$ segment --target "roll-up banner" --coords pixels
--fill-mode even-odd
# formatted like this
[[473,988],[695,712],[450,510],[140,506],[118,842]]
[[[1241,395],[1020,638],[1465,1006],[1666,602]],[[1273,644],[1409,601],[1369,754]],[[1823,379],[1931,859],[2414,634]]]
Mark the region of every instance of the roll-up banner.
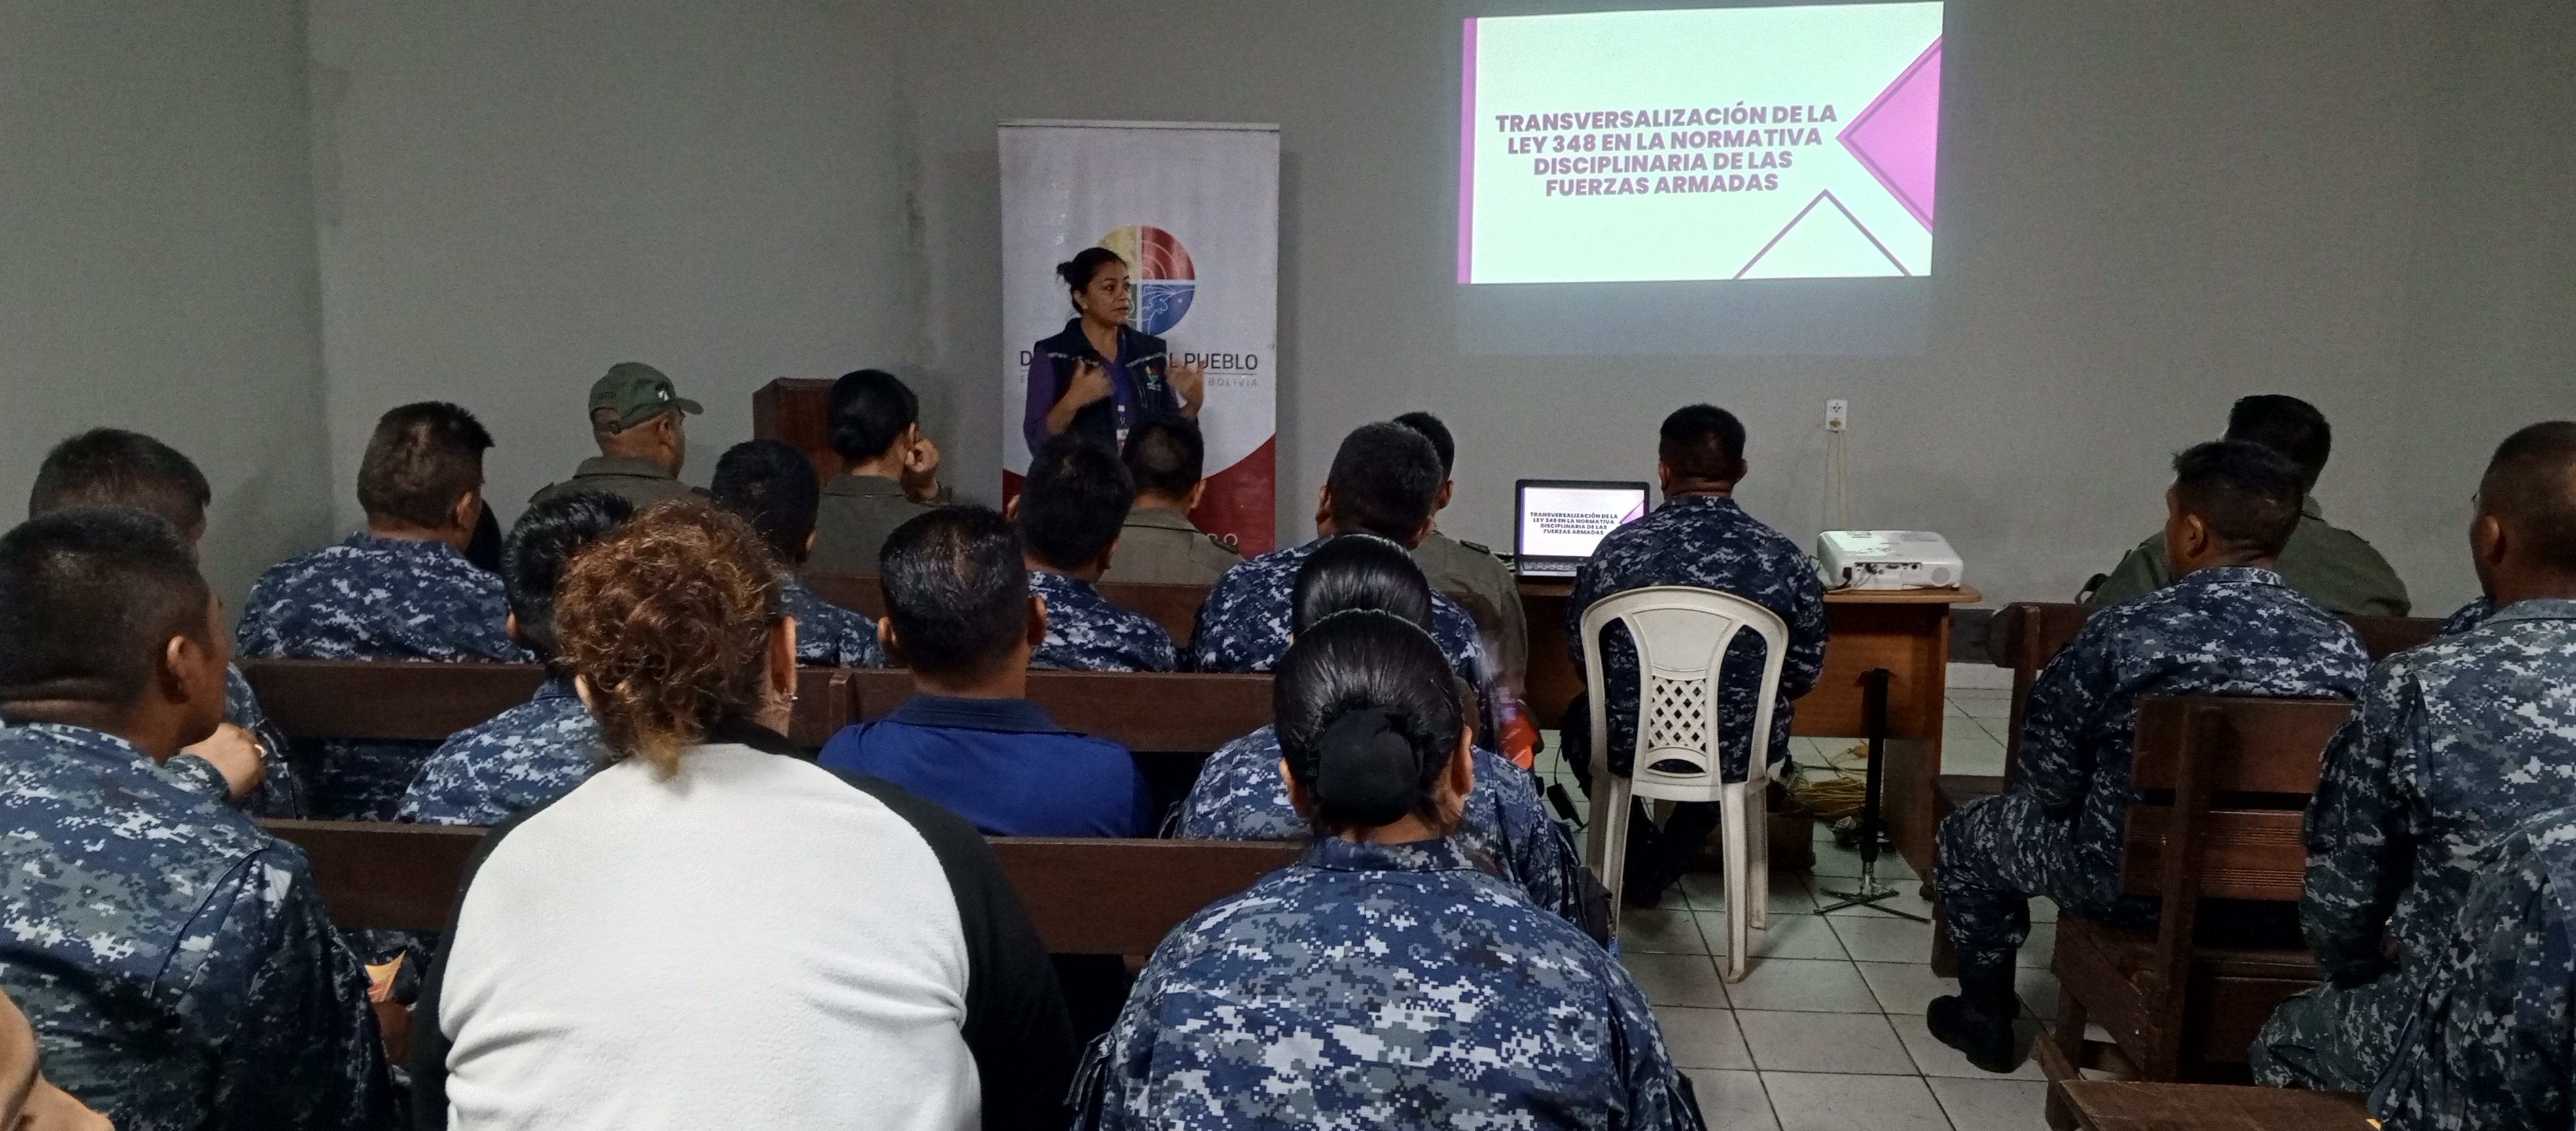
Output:
[[1172,366],[1204,364],[1206,393],[1198,419],[1205,441],[1207,491],[1191,518],[1205,531],[1234,538],[1246,555],[1269,550],[1275,542],[1275,414],[1279,135],[1277,125],[1148,122],[1014,121],[999,126],[1002,223],[1004,493],[1015,496],[1030,459],[1028,381],[1035,343],[1062,332],[1076,313],[1054,267],[1092,245],[1106,247],[1125,258],[1134,290],[1129,325],[1166,341]]

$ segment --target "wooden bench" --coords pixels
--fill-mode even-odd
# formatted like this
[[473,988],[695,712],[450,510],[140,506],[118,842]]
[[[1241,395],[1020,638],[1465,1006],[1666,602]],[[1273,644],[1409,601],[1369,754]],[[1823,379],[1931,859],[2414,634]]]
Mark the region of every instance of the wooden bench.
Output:
[[[289,738],[438,741],[529,700],[546,676],[542,666],[530,664],[392,662],[259,659],[239,664],[271,721]],[[796,703],[788,737],[802,747],[816,748],[858,716],[851,669],[799,668]]]
[[[1177,644],[1185,647],[1193,635],[1196,614],[1210,586],[1180,583],[1104,582],[1096,587],[1111,604],[1144,614],[1158,622]],[[875,574],[807,574],[801,579],[817,595],[834,604],[874,617],[884,616],[883,595]]]
[[[2058,1016],[2034,1052],[2050,1080],[2073,1080],[2086,1062],[2085,1025],[2098,1021],[2141,1080],[2158,1082],[2244,1079],[2245,1050],[2279,1001],[2318,982],[2317,967],[2294,927],[2305,862],[2299,829],[2328,741],[2350,712],[2346,702],[2219,697],[2148,697],[2140,702],[2132,779],[2146,799],[2130,809],[2120,863],[2122,891],[2161,900],[2159,923],[2151,930],[2124,929],[2061,912],[2052,963],[2061,987]],[[2274,904],[2277,933],[2247,929],[2263,916],[2204,915],[2205,899]],[[2067,1128],[2066,1113],[2051,1107],[2052,1125]]]
[[[1148,955],[1171,929],[1209,903],[1244,889],[1264,874],[1294,862],[1303,852],[1302,844],[1229,841],[993,838],[989,841],[1049,951],[1068,954]],[[272,820],[261,822],[272,834],[303,847],[333,921],[343,929],[444,930],[468,859],[486,832],[483,828],[370,822]]]
[[[2029,694],[2040,670],[2078,634],[2095,609],[2081,604],[2024,602],[2007,605],[1991,620],[1985,648],[1991,663],[2013,670],[2008,733],[2005,737],[2005,772],[2001,775],[1941,774],[1934,779],[1933,806],[1935,824],[1968,801],[2001,792],[2017,776],[2019,749]],[[2343,616],[2355,630],[2373,660],[2426,643],[2435,637],[2442,622],[2438,619],[2365,616]],[[1955,976],[1955,963],[1944,923],[1935,933],[1932,964],[1937,974]]]
[[2050,1107],[2065,1109],[2072,1121],[2066,1125],[2090,1131],[2375,1131],[2377,1126],[2358,1095],[2238,1086],[2117,1081],[2065,1080],[2050,1084]]

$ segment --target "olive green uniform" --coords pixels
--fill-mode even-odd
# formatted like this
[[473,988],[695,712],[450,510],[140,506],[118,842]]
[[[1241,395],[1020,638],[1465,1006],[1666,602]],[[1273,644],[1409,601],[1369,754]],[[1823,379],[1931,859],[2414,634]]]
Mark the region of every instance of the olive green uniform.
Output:
[[639,510],[654,503],[675,498],[707,498],[706,490],[682,483],[673,472],[653,460],[630,456],[600,456],[582,461],[572,478],[542,488],[529,499],[530,506],[564,495],[583,492],[613,494],[623,497]]
[[1137,506],[1131,509],[1122,527],[1111,564],[1100,580],[1113,583],[1142,582],[1211,585],[1229,568],[1241,560],[1239,552],[1216,536],[1199,530],[1185,514],[1165,508]]
[[[2412,608],[2403,582],[2383,556],[2361,537],[2327,523],[2313,497],[2303,500],[2302,517],[2273,568],[2291,586],[2334,613],[2350,615],[2406,616]],[[2173,580],[2162,534],[2145,539],[2120,562],[2087,602],[2096,607],[2111,605],[2158,589]]]
[[951,503],[953,493],[946,486],[929,502],[912,501],[898,481],[881,476],[843,473],[834,477],[822,487],[812,550],[802,572],[809,574],[877,574],[881,547],[892,531],[908,520]]
[[1434,588],[1469,594],[1490,607],[1491,613],[1474,608],[1476,602],[1465,602],[1478,621],[1480,631],[1494,640],[1502,677],[1516,690],[1525,684],[1529,631],[1514,572],[1484,546],[1454,539],[1434,529],[1412,553]]

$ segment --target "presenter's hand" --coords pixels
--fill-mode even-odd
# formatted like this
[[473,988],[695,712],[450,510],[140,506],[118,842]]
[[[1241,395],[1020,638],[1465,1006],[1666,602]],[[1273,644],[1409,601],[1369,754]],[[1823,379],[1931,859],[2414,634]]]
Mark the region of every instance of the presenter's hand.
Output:
[[935,444],[927,435],[920,435],[905,453],[900,481],[908,496],[917,502],[927,502],[939,493],[940,485],[937,474],[941,456]]
[[1184,417],[1195,418],[1204,402],[1205,388],[1205,363],[1184,363],[1173,367],[1168,378],[1172,386],[1182,399]]
[[1104,366],[1094,361],[1085,360],[1080,362],[1063,399],[1064,403],[1078,409],[1112,396],[1112,387]]

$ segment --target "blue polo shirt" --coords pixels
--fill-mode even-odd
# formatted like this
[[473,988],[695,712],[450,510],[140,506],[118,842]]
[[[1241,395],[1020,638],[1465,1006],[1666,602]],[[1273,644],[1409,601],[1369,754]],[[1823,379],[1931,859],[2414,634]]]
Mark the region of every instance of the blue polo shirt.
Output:
[[877,777],[946,807],[988,835],[1150,837],[1157,823],[1147,785],[1128,751],[1114,742],[1065,730],[1038,707],[1023,699],[960,698],[917,693],[881,720],[847,726],[825,745],[818,760],[823,767]]

